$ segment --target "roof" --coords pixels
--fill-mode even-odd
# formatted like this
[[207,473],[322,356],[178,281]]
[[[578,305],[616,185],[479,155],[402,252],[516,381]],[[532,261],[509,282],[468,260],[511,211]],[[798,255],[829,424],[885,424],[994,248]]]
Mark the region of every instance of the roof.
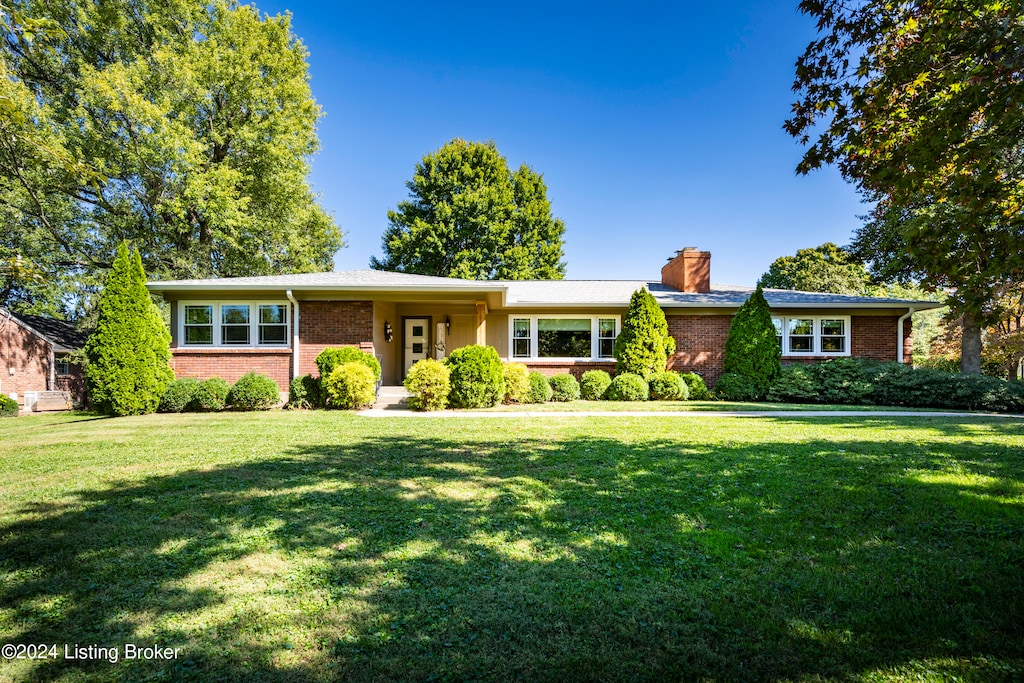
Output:
[[[149,282],[148,287],[155,292],[181,292],[193,290],[260,290],[411,291],[458,291],[495,292],[503,295],[503,308],[627,306],[633,291],[646,287],[663,308],[738,308],[753,292],[755,288],[713,284],[709,293],[680,292],[659,282],[640,280],[574,280],[480,281],[365,269],[322,273]],[[939,302],[773,289],[767,289],[763,291],[770,306],[776,308],[812,308],[819,307],[870,308],[914,307],[920,310],[942,306]]]
[[89,334],[80,330],[72,322],[47,317],[27,314],[15,313],[0,307],[0,325],[5,317],[15,321],[25,328],[54,345],[55,350],[70,351],[81,349],[85,344]]

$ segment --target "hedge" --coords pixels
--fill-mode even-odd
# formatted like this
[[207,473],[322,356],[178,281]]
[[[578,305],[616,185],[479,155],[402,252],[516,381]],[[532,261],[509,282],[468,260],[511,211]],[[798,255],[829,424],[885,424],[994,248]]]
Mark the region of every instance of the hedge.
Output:
[[322,379],[321,383],[327,407],[335,409],[355,409],[372,406],[376,399],[376,378],[370,368],[362,362],[354,361],[341,364],[334,368],[329,375]]
[[602,399],[612,381],[610,376],[605,370],[590,370],[583,373],[581,377],[580,383],[581,399],[588,400],[594,401]]
[[433,359],[425,359],[417,362],[411,367],[403,385],[411,394],[407,402],[411,409],[425,411],[442,410],[447,407],[451,387],[450,382],[450,369],[443,363]]
[[579,400],[580,396],[580,386],[577,380],[570,374],[560,374],[550,377],[548,381],[552,389],[552,393],[551,400],[555,402],[570,402]]
[[497,351],[491,346],[472,345],[455,349],[444,361],[450,371],[451,390],[449,396],[449,404],[454,408],[487,408],[498,404],[505,397],[504,369]]
[[653,400],[686,400],[689,395],[688,387],[682,379],[677,373],[667,371],[653,375],[649,381],[650,398]]
[[534,371],[529,373],[528,377],[530,385],[530,389],[527,402],[531,404],[537,404],[544,403],[550,400],[553,394],[553,391],[546,376],[538,372]]
[[631,373],[622,373],[613,378],[609,387],[605,394],[605,399],[613,401],[644,401],[648,400],[649,394],[649,384],[639,375]]
[[266,410],[273,408],[280,402],[280,392],[277,383],[269,377],[255,372],[251,372],[244,375],[233,385],[228,393],[226,400],[227,405],[237,410],[247,411]]

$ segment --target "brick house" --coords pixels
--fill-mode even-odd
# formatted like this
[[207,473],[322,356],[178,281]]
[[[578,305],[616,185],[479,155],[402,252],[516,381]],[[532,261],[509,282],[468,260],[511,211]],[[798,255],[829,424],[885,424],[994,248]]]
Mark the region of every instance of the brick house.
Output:
[[79,405],[85,402],[85,384],[81,366],[69,362],[69,353],[82,349],[89,335],[79,330],[71,322],[35,315],[17,314],[0,307],[0,392],[13,397],[23,406],[25,392],[68,391],[74,404]]
[[[221,377],[231,382],[250,370],[271,376],[285,392],[292,377],[316,373],[314,359],[325,347],[351,345],[372,352],[381,359],[384,384],[399,385],[413,362],[426,357],[442,358],[453,349],[470,344],[490,344],[504,360],[520,362],[547,375],[568,372],[578,376],[589,369],[615,370],[612,349],[633,292],[642,287],[650,291],[664,311],[678,348],[669,361],[669,369],[700,372],[711,385],[722,373],[723,351],[732,316],[753,290],[749,288],[710,284],[710,253],[688,248],[677,253],[664,267],[659,282],[625,280],[475,281],[370,270],[275,276],[149,282],[149,289],[171,304],[172,365],[177,377]],[[931,302],[766,289],[785,363],[818,361],[843,356],[902,362],[911,362],[911,312],[939,306]]]

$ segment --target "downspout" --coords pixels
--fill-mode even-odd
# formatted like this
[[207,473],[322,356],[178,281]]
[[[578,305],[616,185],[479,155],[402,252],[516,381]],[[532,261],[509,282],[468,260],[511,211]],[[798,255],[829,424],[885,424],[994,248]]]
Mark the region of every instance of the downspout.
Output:
[[911,306],[906,314],[902,316],[898,319],[897,342],[897,360],[900,364],[904,364],[904,322],[915,312],[915,308]]
[[299,305],[298,300],[294,297],[291,288],[285,291],[287,299],[293,304],[294,310],[293,323],[294,321],[293,344],[293,371],[292,373],[293,379],[299,376],[299,309]]
[[55,356],[53,344],[49,343],[49,374],[47,391],[56,391],[55,359]]

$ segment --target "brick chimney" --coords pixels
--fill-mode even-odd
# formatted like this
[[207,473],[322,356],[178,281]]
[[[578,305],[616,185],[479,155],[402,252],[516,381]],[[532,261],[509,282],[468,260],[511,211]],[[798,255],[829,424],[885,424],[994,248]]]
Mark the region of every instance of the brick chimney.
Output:
[[694,247],[687,247],[677,252],[675,257],[671,259],[661,270],[661,279],[663,284],[683,292],[700,293],[709,293],[711,288],[710,273],[711,252],[701,251]]

